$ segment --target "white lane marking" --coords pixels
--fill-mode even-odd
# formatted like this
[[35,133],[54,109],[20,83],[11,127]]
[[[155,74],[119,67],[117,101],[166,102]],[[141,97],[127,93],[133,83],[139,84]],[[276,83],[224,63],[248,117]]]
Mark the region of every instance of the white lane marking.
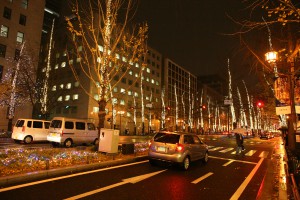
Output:
[[258,156],[262,158],[267,158],[267,157],[269,153],[270,152],[264,151]]
[[227,163],[223,164],[223,166],[227,166],[233,162],[235,161],[233,160],[228,161]]
[[248,156],[251,156],[257,151],[255,150],[251,150],[244,155]]
[[235,148],[229,148],[225,149],[218,152],[225,153],[226,153],[233,150]]
[[245,189],[251,180],[254,176],[257,171],[262,163],[264,159],[265,158],[261,158],[254,168],[244,181],[236,191],[230,199],[231,200],[238,200],[242,193]]
[[30,186],[44,183],[59,180],[74,177],[78,176],[83,175],[94,173],[102,171],[104,171],[112,169],[120,168],[128,166],[130,166],[147,162],[150,162],[147,160],[143,161],[137,162],[121,165],[119,165],[107,168],[103,168],[95,170],[78,173],[64,176],[38,181],[28,183],[14,186],[9,187],[0,189],[0,192],[2,192],[17,189]]
[[196,184],[210,176],[214,174],[211,172],[210,172],[208,173],[193,181],[190,183]]
[[106,190],[112,189],[112,188],[120,186],[128,183],[132,183],[133,184],[143,180],[149,178],[162,172],[166,171],[167,170],[163,170],[155,172],[154,172],[137,176],[121,180],[123,181],[118,183],[117,183],[107,186],[94,190],[84,193],[71,197],[64,199],[67,200],[74,200],[82,198],[93,195],[94,194],[99,193]]

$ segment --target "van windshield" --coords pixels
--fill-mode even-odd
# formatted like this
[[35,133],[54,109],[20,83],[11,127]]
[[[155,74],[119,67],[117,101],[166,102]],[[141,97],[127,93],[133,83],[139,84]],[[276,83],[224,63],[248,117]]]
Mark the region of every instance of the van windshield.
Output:
[[24,120],[18,120],[15,125],[17,127],[22,127],[24,124]]
[[52,120],[50,126],[52,128],[61,128],[62,121],[60,120]]

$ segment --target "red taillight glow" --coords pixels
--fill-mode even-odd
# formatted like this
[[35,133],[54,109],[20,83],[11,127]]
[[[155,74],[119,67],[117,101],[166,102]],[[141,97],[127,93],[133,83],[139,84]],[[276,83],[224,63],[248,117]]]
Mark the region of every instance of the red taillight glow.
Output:
[[176,149],[176,151],[180,152],[183,151],[184,148],[183,145],[179,144],[177,144]]
[[152,143],[150,140],[148,143],[148,147],[150,148]]
[[22,126],[22,132],[25,132],[25,126]]

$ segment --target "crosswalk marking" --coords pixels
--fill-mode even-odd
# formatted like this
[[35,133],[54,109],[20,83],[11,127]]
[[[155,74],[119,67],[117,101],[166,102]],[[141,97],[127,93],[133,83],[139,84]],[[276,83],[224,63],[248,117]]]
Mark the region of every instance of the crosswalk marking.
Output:
[[208,150],[210,151],[214,151],[219,150],[225,147],[216,147]]
[[[221,153],[229,153],[233,155],[236,155],[236,151],[235,148],[220,147],[212,146],[208,146],[210,152],[217,151]],[[259,151],[255,150],[248,150],[247,152],[247,149],[244,153],[245,156],[249,156],[249,157],[254,155],[254,154]],[[260,153],[258,157],[263,158],[267,158],[269,154],[269,152],[267,151],[264,151],[260,152]]]
[[269,153],[270,152],[264,151],[258,156],[262,158],[267,158],[267,157]]
[[251,150],[249,151],[244,155],[248,156],[252,156],[256,151],[257,150]]
[[226,153],[233,150],[235,148],[227,148],[225,149],[218,152],[225,153]]

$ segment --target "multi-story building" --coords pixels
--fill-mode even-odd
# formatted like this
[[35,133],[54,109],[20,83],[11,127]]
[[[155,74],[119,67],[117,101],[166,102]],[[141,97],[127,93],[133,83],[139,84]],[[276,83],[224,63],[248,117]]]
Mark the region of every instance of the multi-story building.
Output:
[[[30,51],[31,61],[32,64],[35,69],[37,68],[37,62],[39,54],[40,40],[41,36],[44,12],[45,0],[1,0],[0,8],[1,12],[0,21],[1,30],[0,35],[0,82],[2,82],[8,71],[15,67],[10,65],[12,65],[11,59],[17,57],[20,53],[20,49],[23,43],[26,42],[27,51]],[[15,108],[14,119],[15,120],[19,117],[31,117],[32,113],[32,107],[30,103],[25,103],[27,104]],[[8,129],[8,123],[7,114],[8,106],[0,107],[0,129]],[[36,77],[31,77],[34,79]]]
[[165,57],[163,68],[163,85],[165,92],[165,106],[167,107],[166,118],[166,122],[167,126],[163,128],[174,130],[186,130],[194,127],[193,118],[193,114],[196,101],[197,87],[197,77],[188,71],[171,60]]

